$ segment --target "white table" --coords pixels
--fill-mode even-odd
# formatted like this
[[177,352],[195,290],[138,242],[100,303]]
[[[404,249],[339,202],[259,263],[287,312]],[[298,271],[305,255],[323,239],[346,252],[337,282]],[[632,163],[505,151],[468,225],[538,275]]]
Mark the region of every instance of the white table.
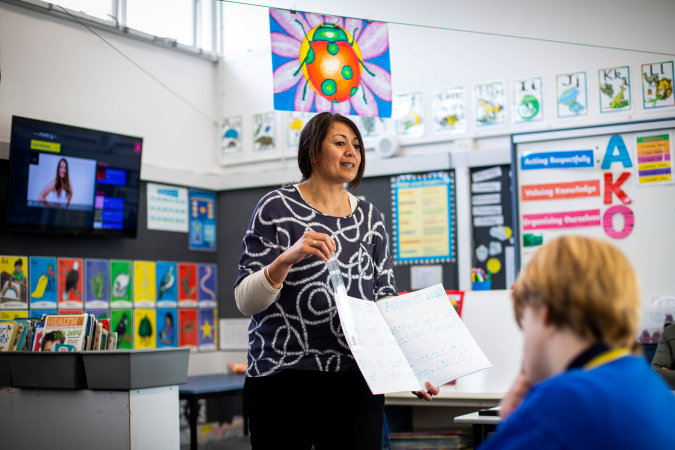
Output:
[[[498,416],[482,416],[477,412],[466,414],[466,415],[455,417],[453,422],[460,424],[471,424],[473,429],[473,444],[474,448],[478,447],[495,429],[500,422],[501,418]],[[490,408],[498,410],[498,406],[497,408]]]

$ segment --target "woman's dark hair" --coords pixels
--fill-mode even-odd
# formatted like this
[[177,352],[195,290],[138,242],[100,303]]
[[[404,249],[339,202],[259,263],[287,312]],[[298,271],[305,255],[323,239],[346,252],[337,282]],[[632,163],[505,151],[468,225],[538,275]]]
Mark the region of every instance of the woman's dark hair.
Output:
[[336,122],[341,122],[349,126],[357,137],[360,148],[361,162],[354,179],[348,183],[347,189],[352,190],[358,187],[362,180],[365,167],[365,151],[362,137],[358,128],[349,118],[336,113],[323,112],[318,114],[309,121],[302,131],[299,139],[298,158],[298,162],[299,168],[302,174],[302,181],[309,179],[314,169],[320,167],[321,155],[321,145],[327,134],[332,124]]
[[[57,193],[57,197],[61,195],[62,190],[65,190],[69,198],[72,194],[72,191],[69,179],[69,172],[68,163],[66,159],[62,158],[57,165],[55,189]],[[60,166],[63,161],[66,165],[66,171],[65,176],[61,179],[60,172]]]
[[173,325],[173,317],[171,313],[167,312],[165,315],[165,322],[168,318],[171,322],[172,327]]

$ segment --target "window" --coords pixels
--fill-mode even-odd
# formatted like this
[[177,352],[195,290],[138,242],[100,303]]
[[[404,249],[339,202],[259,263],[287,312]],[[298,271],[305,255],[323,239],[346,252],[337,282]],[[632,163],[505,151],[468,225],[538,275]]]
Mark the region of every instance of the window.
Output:
[[126,0],[127,8],[127,27],[160,37],[175,39],[180,43],[190,46],[195,46],[195,22],[194,17],[196,0]]
[[[114,21],[113,0],[58,0],[57,4],[65,8],[78,12],[82,12],[99,19]],[[55,11],[59,11],[59,7],[55,7]]]
[[231,3],[223,3],[222,11],[223,25],[223,55],[230,55],[245,52],[262,48],[269,48],[271,44],[269,30],[269,10],[265,7],[254,6]]

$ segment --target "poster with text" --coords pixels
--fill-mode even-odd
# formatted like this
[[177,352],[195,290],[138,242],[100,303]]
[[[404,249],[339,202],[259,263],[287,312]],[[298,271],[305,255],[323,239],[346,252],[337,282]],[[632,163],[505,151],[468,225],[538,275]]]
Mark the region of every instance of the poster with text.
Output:
[[156,276],[157,308],[173,308],[177,307],[178,293],[178,270],[177,263],[173,262],[158,261],[156,264]]
[[543,79],[539,77],[513,81],[513,120],[514,124],[520,124],[540,122],[544,121],[544,112]]
[[622,66],[613,68],[601,69],[598,71],[599,81],[600,111],[602,114],[619,112],[629,112],[632,108],[631,83],[630,70],[629,66]]
[[111,302],[111,308],[119,308],[124,309],[132,307],[133,295],[133,262],[129,260],[110,260]]
[[671,130],[664,130],[660,132],[636,133],[633,136],[635,143],[635,155],[637,163],[635,167],[635,178],[637,186],[655,186],[675,183],[673,176],[674,171],[672,145],[672,134]]
[[465,92],[463,87],[435,90],[433,94],[434,134],[456,133],[461,133],[466,131],[465,107]]
[[198,300],[200,308],[212,308],[217,307],[217,266],[214,264],[198,264]]
[[156,310],[152,309],[134,309],[134,349],[153,349],[157,347],[156,342]]
[[315,113],[299,112],[286,112],[286,144],[288,149],[297,153],[301,133],[307,123],[316,115]]
[[330,112],[348,115],[389,118],[392,113],[392,95],[388,32],[387,23],[270,8],[269,13],[271,39],[274,95],[274,110],[309,112]]
[[577,73],[560,74],[556,76],[556,93],[557,115],[558,119],[582,117],[588,116],[588,104],[587,81],[586,72],[575,72]]
[[156,304],[156,273],[155,262],[147,261],[134,261],[134,308],[155,308]]
[[56,282],[57,260],[53,257],[31,257],[29,260],[30,268],[29,272],[30,286],[30,305],[31,309],[57,309],[57,286]]
[[0,320],[12,320],[22,318],[28,318],[28,310],[0,310]]
[[197,290],[197,265],[192,263],[178,263],[178,276],[179,280],[178,293],[178,299],[179,307],[188,307],[193,308],[197,306],[198,293]]
[[190,223],[189,246],[190,250],[212,251],[216,252],[216,193],[211,191],[206,191],[190,189],[189,207]]
[[118,333],[118,340],[117,349],[133,349],[133,337],[134,333],[133,322],[133,309],[116,309],[111,311],[111,332]]
[[85,259],[85,295],[86,301],[85,306],[87,309],[92,308],[97,309],[104,308],[108,308],[109,304],[109,264],[108,260],[96,259]]
[[207,309],[199,309],[199,327],[198,334],[199,338],[198,347],[199,351],[204,351],[217,350],[217,346],[218,330],[217,331],[218,320],[217,309],[213,308]]
[[178,310],[174,308],[157,308],[157,348],[176,347],[178,346]]
[[233,116],[231,117],[223,118],[220,127],[220,154],[221,158],[240,154],[242,150],[242,142],[241,138],[242,134],[242,116]]
[[505,125],[506,121],[505,104],[505,97],[504,82],[500,81],[474,85],[474,110],[475,124],[476,128],[480,128]]
[[268,151],[275,150],[276,146],[276,116],[274,111],[265,113],[257,114],[252,115],[252,133],[253,151],[257,153]]
[[671,108],[675,107],[675,95],[673,94],[674,64],[673,60],[664,62],[647,64],[642,65],[642,77],[643,108],[648,111],[651,110],[661,110],[665,108]]
[[0,256],[0,309],[28,309],[28,258],[23,256]]
[[147,183],[147,226],[149,230],[169,231],[178,232],[188,232],[188,221],[187,217],[188,201],[188,192],[187,188],[151,183]]
[[178,339],[179,347],[190,347],[196,349],[198,346],[198,309],[178,309],[179,329]]
[[83,260],[74,258],[58,258],[58,291],[59,295],[58,302],[58,309],[82,309],[84,304],[84,289]]
[[413,137],[419,137],[423,136],[425,131],[423,118],[424,114],[423,100],[423,96],[422,92],[414,92],[412,93],[398,94],[393,97],[393,103],[392,118],[394,119],[396,133],[398,136]]

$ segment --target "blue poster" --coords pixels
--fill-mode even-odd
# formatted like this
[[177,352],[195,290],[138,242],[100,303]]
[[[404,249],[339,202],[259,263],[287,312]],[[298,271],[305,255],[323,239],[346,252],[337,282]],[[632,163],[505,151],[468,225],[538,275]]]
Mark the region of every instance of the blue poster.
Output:
[[189,213],[190,219],[189,242],[189,247],[191,250],[216,251],[216,193],[211,191],[204,191],[191,189],[189,196]]
[[198,275],[197,279],[198,289],[198,303],[200,308],[217,307],[217,266],[214,264],[198,264]]
[[85,312],[88,314],[93,314],[96,320],[109,319],[110,319],[109,309],[87,309]]
[[521,170],[548,169],[567,169],[590,168],[594,168],[594,157],[593,150],[575,150],[571,151],[544,152],[540,153],[526,153],[521,155]]
[[173,347],[177,347],[177,309],[173,308],[157,308],[157,348]]
[[50,310],[40,310],[32,309],[34,310],[30,310],[30,318],[34,318],[41,319],[44,314],[51,315],[56,315],[58,314],[57,310],[54,309]]
[[162,308],[173,308],[177,307],[178,293],[178,274],[177,263],[171,262],[158,261],[156,264],[156,277],[157,307]]
[[30,257],[30,268],[29,272],[30,278],[30,309],[57,309],[57,291],[56,278],[57,262],[55,257]]
[[212,308],[208,309],[199,309],[198,332],[198,350],[217,350],[217,323],[216,325],[217,317],[217,310]]

